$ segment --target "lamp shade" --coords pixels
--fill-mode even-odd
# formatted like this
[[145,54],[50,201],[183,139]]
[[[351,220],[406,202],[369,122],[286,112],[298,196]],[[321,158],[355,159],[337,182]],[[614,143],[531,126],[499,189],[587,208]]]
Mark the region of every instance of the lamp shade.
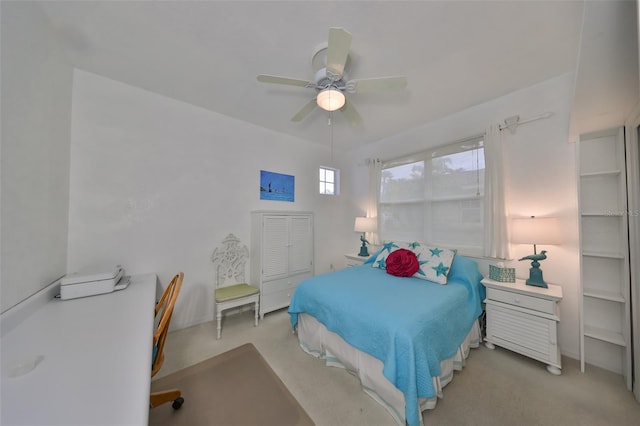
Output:
[[375,232],[377,228],[377,219],[368,217],[356,217],[355,219],[354,232]]
[[344,94],[340,91],[334,88],[329,88],[325,89],[318,93],[316,100],[319,107],[327,111],[334,111],[339,109],[343,107],[345,103],[345,98]]
[[517,244],[555,245],[562,242],[562,235],[560,225],[557,218],[551,217],[540,218],[532,216],[528,218],[517,218],[512,220],[511,242]]

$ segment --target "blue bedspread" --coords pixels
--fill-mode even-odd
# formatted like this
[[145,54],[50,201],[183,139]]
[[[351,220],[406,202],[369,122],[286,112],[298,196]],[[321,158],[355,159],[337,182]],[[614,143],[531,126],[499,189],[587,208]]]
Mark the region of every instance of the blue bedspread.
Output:
[[291,300],[289,310],[292,328],[296,328],[299,313],[306,313],[311,315],[354,347],[384,362],[383,375],[405,395],[405,414],[408,425],[415,426],[419,424],[418,398],[436,396],[431,377],[440,375],[440,361],[453,356],[482,311],[481,302],[484,298],[484,287],[480,284],[481,276],[474,260],[457,255],[454,260],[446,286],[415,278],[403,278],[389,275],[384,270],[372,267],[370,263],[310,278],[298,286]]

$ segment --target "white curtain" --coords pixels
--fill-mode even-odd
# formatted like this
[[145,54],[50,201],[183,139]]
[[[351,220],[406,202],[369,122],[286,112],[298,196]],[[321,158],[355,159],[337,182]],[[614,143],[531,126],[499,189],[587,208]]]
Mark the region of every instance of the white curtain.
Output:
[[[367,202],[366,217],[373,217],[377,219],[378,213],[378,206],[380,190],[381,174],[382,162],[378,159],[368,159],[369,175],[369,190],[367,198]],[[370,244],[375,245],[379,245],[379,241],[378,232],[366,233],[366,237]],[[377,228],[379,231],[379,221]]]
[[508,228],[508,213],[506,207],[506,197],[502,140],[501,133],[498,125],[491,125],[486,131],[484,143],[485,167],[485,185],[484,216],[485,220],[484,233],[484,256],[493,258],[510,259],[510,252]]

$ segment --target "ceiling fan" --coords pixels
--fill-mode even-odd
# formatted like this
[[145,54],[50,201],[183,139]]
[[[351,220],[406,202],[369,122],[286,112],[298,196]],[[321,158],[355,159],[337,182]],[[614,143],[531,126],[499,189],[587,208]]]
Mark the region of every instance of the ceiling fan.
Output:
[[258,75],[256,79],[260,82],[280,84],[314,89],[317,93],[299,112],[292,117],[292,121],[297,122],[302,120],[314,110],[316,106],[328,111],[340,110],[352,125],[356,125],[361,122],[361,118],[351,102],[347,100],[345,93],[350,94],[375,91],[403,90],[407,85],[407,79],[403,76],[392,76],[386,77],[349,80],[345,69],[349,55],[352,37],[349,32],[341,28],[330,28],[327,45],[320,48],[313,56],[312,64],[316,64],[322,60],[321,66],[316,73],[313,81],[270,75]]

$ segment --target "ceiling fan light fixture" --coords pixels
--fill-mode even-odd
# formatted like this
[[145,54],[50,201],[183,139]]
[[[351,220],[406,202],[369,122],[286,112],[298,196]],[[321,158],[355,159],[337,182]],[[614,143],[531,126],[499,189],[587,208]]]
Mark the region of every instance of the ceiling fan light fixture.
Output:
[[328,88],[319,92],[317,96],[317,103],[319,107],[327,111],[333,111],[338,110],[344,106],[346,101],[345,96],[342,92],[334,88]]
[[315,72],[315,80],[310,80],[261,74],[256,77],[259,82],[301,87],[314,90],[315,97],[311,99],[290,119],[294,122],[298,122],[302,120],[318,107],[325,111],[331,112],[339,110],[351,125],[359,125],[362,120],[352,102],[346,103],[346,93],[353,94],[363,92],[403,90],[407,85],[407,79],[403,76],[394,76],[370,78],[357,80],[350,80],[346,72],[351,58],[350,52],[352,37],[350,33],[342,28],[332,27],[329,31],[328,42],[318,46],[312,58],[312,67]]

